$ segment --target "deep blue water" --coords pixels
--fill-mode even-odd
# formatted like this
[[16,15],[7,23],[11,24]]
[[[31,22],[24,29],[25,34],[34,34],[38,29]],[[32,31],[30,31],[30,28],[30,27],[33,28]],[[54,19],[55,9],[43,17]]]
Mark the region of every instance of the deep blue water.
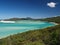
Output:
[[42,29],[50,26],[54,26],[55,24],[48,22],[35,21],[31,21],[26,20],[22,21],[17,21],[14,23],[6,23],[0,22],[0,38],[7,37],[7,36],[15,34],[24,32],[36,29]]

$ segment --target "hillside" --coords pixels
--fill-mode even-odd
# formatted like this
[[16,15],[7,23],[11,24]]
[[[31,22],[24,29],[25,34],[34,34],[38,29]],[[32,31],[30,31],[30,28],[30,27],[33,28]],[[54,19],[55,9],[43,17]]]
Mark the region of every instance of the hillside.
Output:
[[[0,45],[60,45],[60,17],[59,18],[58,17],[46,18],[46,19],[44,19],[44,21],[49,21],[49,22],[52,21],[53,22],[59,23],[59,25],[57,25],[53,27],[49,27],[44,29],[37,29],[38,30],[28,31],[28,32],[24,32],[25,33],[15,34],[15,35],[13,35],[6,38],[0,39]],[[42,19],[43,20],[43,19]],[[50,20],[50,21],[49,20]]]
[[56,16],[58,17],[53,17],[49,18],[39,19],[43,21],[53,22],[60,23],[60,16]]

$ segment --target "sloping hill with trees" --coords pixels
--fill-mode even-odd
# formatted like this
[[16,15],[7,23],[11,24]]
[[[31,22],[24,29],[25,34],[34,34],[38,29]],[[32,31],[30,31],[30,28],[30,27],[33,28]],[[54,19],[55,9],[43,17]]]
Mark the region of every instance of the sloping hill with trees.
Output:
[[53,22],[60,23],[60,16],[56,16],[58,17],[53,17],[49,18],[39,19],[43,21]]

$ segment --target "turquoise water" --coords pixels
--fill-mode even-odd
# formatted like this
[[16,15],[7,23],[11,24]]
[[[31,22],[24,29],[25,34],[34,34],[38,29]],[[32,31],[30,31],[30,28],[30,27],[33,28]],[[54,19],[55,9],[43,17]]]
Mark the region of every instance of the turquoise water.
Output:
[[14,23],[5,23],[7,22],[3,23],[5,22],[0,22],[0,38],[3,38],[8,36],[11,35],[19,33],[25,32],[30,30],[39,29],[45,28],[50,26],[54,26],[55,24],[47,22],[35,21],[24,20],[22,21],[17,21]]

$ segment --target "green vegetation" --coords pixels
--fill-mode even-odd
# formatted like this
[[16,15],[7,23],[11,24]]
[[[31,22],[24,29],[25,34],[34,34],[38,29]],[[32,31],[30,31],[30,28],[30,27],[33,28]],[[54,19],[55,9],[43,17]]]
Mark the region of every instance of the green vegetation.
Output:
[[55,22],[60,24],[60,16],[56,16],[58,17],[54,17],[42,19],[39,20],[51,22]]
[[[57,25],[52,27],[49,27],[44,29],[37,29],[38,30],[28,31],[28,32],[24,32],[25,33],[15,34],[15,35],[10,36],[6,38],[0,39],[0,45],[60,45],[60,18],[57,17],[53,17],[52,19],[51,18],[46,18],[46,19],[44,19],[45,21],[49,21],[49,20],[53,22],[56,22],[59,23],[59,25]],[[52,20],[53,19],[53,20]]]

